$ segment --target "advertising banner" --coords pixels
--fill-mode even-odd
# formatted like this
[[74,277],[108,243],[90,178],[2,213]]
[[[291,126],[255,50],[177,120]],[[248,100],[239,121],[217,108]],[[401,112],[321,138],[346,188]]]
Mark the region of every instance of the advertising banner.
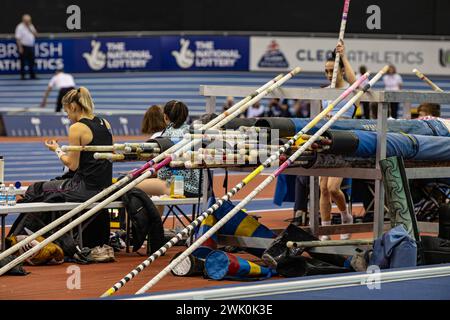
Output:
[[[66,39],[62,40],[40,40],[35,43],[35,67],[38,73],[52,73],[57,69],[65,66],[65,61],[71,60],[73,46],[73,40]],[[18,74],[20,70],[20,63],[17,45],[15,40],[0,40],[0,74]]]
[[247,71],[249,68],[249,37],[238,37],[232,36],[228,37],[210,36],[188,36],[184,37],[170,36],[161,37],[162,57],[162,65],[164,70],[224,70]]
[[[398,73],[411,73],[412,68],[417,68],[430,75],[450,75],[450,41],[438,41],[363,39],[345,39],[347,57],[355,69],[364,64],[369,70],[374,71],[379,69],[386,64],[395,64]],[[250,44],[250,71],[279,71],[288,70],[300,65],[304,71],[323,72],[325,61],[335,47],[337,42],[335,38],[267,37],[251,37]]]
[[[145,71],[160,70],[160,42],[159,37],[129,38],[122,38],[69,39],[55,40],[49,40],[41,39],[36,42],[35,47],[35,66],[38,73],[52,73],[58,68],[63,67],[66,72],[92,72],[123,71]],[[18,73],[20,69],[20,63],[17,46],[14,40],[0,40],[0,74]]]

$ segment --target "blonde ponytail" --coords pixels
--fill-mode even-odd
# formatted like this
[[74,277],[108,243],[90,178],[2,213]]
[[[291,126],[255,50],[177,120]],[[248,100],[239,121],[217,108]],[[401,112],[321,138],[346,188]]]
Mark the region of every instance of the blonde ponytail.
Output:
[[89,90],[85,87],[81,87],[77,90],[75,89],[71,90],[65,94],[62,100],[62,104],[64,105],[69,104],[74,102],[78,104],[82,109],[84,112],[90,115],[94,113],[94,104],[91,96]]

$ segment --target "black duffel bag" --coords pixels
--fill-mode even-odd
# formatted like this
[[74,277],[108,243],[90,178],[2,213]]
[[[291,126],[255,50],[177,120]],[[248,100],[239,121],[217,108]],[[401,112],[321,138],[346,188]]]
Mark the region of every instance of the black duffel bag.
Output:
[[429,265],[431,264],[450,263],[450,240],[444,239],[438,237],[426,236],[422,236],[421,239],[422,246],[425,259],[425,264]]

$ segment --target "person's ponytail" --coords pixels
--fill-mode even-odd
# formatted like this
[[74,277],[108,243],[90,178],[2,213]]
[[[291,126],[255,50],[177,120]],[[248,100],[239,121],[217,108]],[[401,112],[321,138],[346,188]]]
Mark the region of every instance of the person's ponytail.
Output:
[[78,104],[84,112],[90,115],[94,113],[94,104],[91,95],[89,91],[86,87],[81,87],[78,89],[73,89],[66,93],[62,99],[62,104],[64,105],[74,103],[74,102]]

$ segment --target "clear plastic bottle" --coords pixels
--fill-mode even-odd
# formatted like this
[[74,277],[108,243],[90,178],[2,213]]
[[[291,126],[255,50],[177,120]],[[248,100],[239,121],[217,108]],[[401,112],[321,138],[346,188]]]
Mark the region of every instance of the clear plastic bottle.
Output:
[[7,205],[10,206],[15,206],[16,204],[16,192],[13,184],[10,184],[7,191]]
[[181,175],[177,175],[179,176],[175,176],[174,183],[174,195],[179,197],[183,197],[184,195],[184,177]]
[[5,206],[7,205],[7,201],[6,196],[7,198],[6,192],[7,194],[5,186],[2,182],[2,184],[0,184],[0,206]]

